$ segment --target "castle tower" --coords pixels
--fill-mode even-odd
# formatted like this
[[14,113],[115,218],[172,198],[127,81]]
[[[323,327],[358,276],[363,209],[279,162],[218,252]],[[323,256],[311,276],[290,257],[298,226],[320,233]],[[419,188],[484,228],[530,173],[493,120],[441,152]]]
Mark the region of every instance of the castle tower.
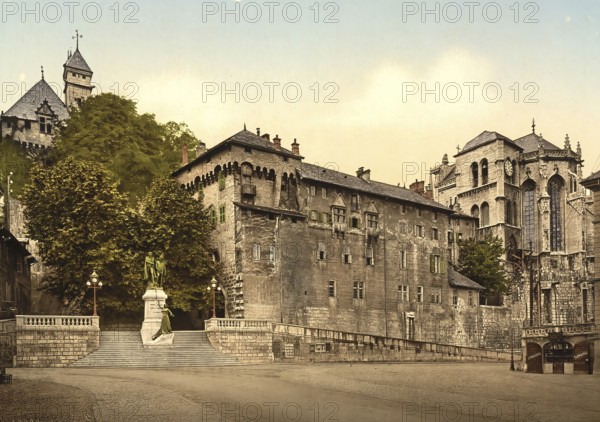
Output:
[[93,87],[92,84],[92,77],[93,73],[85,60],[79,50],[79,40],[82,36],[76,30],[76,49],[74,53],[69,52],[66,63],[64,65],[63,80],[65,84],[64,91],[65,99],[66,108],[77,107],[91,95]]

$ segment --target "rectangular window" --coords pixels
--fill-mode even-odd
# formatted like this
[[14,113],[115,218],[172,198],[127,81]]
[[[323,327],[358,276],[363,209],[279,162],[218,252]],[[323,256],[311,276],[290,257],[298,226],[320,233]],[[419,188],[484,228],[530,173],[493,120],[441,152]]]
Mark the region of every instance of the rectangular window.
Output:
[[418,208],[417,211],[417,216],[420,217],[422,216],[422,209]]
[[371,229],[377,229],[378,227],[378,215],[376,214],[371,213],[367,213],[367,227]]
[[320,242],[318,243],[317,256],[317,260],[320,261],[325,261],[327,257],[326,254],[326,248],[324,243]]
[[424,236],[424,226],[420,225],[415,225],[414,228],[414,233],[416,237],[423,238]]
[[432,228],[431,231],[431,236],[432,240],[439,240],[439,230],[436,228]]
[[458,292],[455,288],[453,291],[452,302],[453,307],[458,305]]
[[270,246],[269,249],[269,263],[274,263],[275,261],[275,250],[276,252],[275,246]]
[[[31,121],[27,120],[26,120],[24,125],[25,129],[31,129]],[[11,124],[7,123],[8,127],[10,127],[10,125]]]
[[310,186],[310,196],[316,196],[316,187],[314,186]]
[[353,298],[356,299],[364,299],[364,282],[354,282],[353,294]]
[[418,303],[422,303],[423,301],[423,294],[424,290],[423,286],[417,286],[417,301]]
[[359,229],[360,227],[360,222],[359,218],[355,217],[352,217],[351,220],[351,228],[354,228]]
[[342,208],[333,208],[333,222],[336,223],[346,223],[346,209]]
[[374,266],[374,252],[372,247],[367,247],[366,252],[366,265]]
[[441,273],[441,260],[439,255],[430,255],[430,271],[433,273],[437,273],[435,274]]
[[468,291],[468,305],[469,307],[473,307],[474,306],[474,302],[473,293],[472,291]]
[[400,253],[399,262],[401,270],[402,269],[406,269],[407,267],[407,253],[405,250],[401,250]]
[[332,298],[335,297],[336,297],[336,290],[335,281],[331,280],[328,283],[328,297]]
[[448,231],[447,235],[448,241],[449,244],[454,243],[454,233],[452,231]]
[[210,222],[213,227],[216,226],[217,222],[217,214],[215,209],[213,208],[211,208],[209,213],[210,217]]
[[310,213],[310,220],[313,221],[318,221],[318,217],[319,215],[317,211],[313,210],[311,210]]
[[409,286],[407,285],[401,285],[399,286],[398,287],[398,300],[401,302],[408,302],[410,301],[409,292]]
[[430,298],[432,304],[440,304],[441,302],[441,289],[437,288],[435,288],[431,290]]
[[401,212],[402,214],[406,214],[407,212],[407,206],[404,204],[402,204],[401,207]]
[[219,207],[219,222],[222,223],[220,224],[225,223],[225,206],[223,205]]
[[401,234],[407,234],[407,224],[404,222],[400,222],[400,224],[399,229]]
[[351,196],[351,210],[354,211],[358,211],[359,208],[358,195],[354,194],[352,195]]
[[321,191],[321,195],[323,199],[327,199],[327,189],[324,187],[322,187]]
[[346,264],[350,264],[352,263],[352,259],[350,251],[350,248],[347,246],[345,246],[342,258],[342,262]]
[[253,260],[256,261],[260,261],[261,257],[261,246],[257,244],[254,244],[253,247]]
[[330,213],[323,213],[323,222],[326,222],[328,224],[332,224],[333,219],[332,218],[332,214]]

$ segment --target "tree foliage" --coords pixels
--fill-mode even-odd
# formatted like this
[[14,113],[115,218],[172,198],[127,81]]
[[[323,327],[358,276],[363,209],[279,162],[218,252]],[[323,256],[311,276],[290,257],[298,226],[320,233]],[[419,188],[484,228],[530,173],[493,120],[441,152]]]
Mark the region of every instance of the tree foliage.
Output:
[[482,285],[485,288],[484,295],[490,297],[502,294],[508,291],[509,284],[509,280],[504,270],[501,260],[504,250],[502,245],[502,241],[499,237],[488,234],[483,240],[470,240],[460,241],[459,245],[460,251],[457,270],[466,276]]
[[130,201],[135,202],[141,197],[155,178],[166,176],[177,168],[181,160],[181,145],[184,144],[193,149],[199,142],[184,123],[169,122],[163,125],[157,122],[153,114],[139,114],[133,101],[108,93],[91,97],[84,102],[79,109],[73,109],[60,132],[55,143],[54,160],[59,161],[67,157],[74,157],[81,160],[89,160],[103,165],[120,180],[119,190],[127,194]]
[[210,225],[208,216],[201,204],[187,191],[182,189],[174,179],[161,178],[154,181],[140,205],[140,229],[141,249],[147,252],[153,252],[157,255],[164,254],[168,267],[168,272],[165,283],[165,289],[168,293],[173,307],[186,311],[203,307],[206,303],[205,289],[215,269],[209,250]]
[[12,187],[13,195],[16,197],[21,193],[24,186],[28,180],[30,169],[32,165],[32,161],[25,150],[17,143],[9,139],[0,139],[0,185],[6,190],[7,177],[12,171],[13,175],[11,179],[13,182]]
[[38,241],[43,260],[50,270],[43,280],[43,288],[58,298],[71,309],[80,308],[87,293],[85,284],[93,270],[97,270],[105,286],[102,294],[104,306],[108,308],[127,308],[127,299],[142,294],[142,280],[131,272],[134,245],[125,229],[136,225],[136,215],[127,207],[125,197],[117,189],[108,172],[96,163],[78,161],[68,157],[50,168],[37,163],[31,171],[31,182],[25,188],[23,195],[27,230],[32,238]]
[[208,252],[210,229],[208,218],[200,202],[171,179],[161,178],[153,182],[137,208],[130,208],[124,194],[120,193],[109,172],[97,163],[67,158],[50,167],[38,164],[33,168],[31,183],[26,186],[23,197],[27,222],[27,230],[33,239],[38,240],[43,260],[50,270],[43,281],[42,288],[57,297],[73,311],[90,308],[92,292],[87,290],[85,284],[93,270],[97,271],[104,285],[99,300],[99,309],[123,316],[142,315],[143,302],[141,298],[146,288],[146,282],[143,278],[144,256],[151,251],[157,255],[164,254],[167,262],[167,277],[164,287],[174,308],[186,311],[206,305],[206,287],[215,269]]

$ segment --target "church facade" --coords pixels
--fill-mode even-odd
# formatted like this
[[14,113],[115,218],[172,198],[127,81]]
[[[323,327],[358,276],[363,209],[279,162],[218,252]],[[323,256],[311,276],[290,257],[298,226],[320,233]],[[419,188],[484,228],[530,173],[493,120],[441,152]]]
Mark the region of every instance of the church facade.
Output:
[[477,345],[480,338],[479,294],[482,287],[455,271],[447,262],[454,236],[451,209],[408,189],[375,181],[370,176],[370,171],[362,168],[352,175],[305,163],[295,140],[289,149],[283,148],[280,138],[244,130],[207,150],[199,150],[197,158],[172,174],[184,187],[200,194],[214,226],[213,241],[215,259],[221,262],[223,270],[220,282],[225,293],[227,316],[250,319],[264,319],[276,322],[453,344]]
[[[511,293],[501,303],[511,308],[513,314],[524,321],[523,342],[530,356],[535,356],[535,362],[528,362],[531,372],[549,372],[553,362],[567,362],[567,371],[572,370],[575,348],[588,350],[589,344],[587,339],[594,316],[593,285],[594,267],[592,198],[581,183],[583,179],[583,160],[580,144],[573,148],[567,134],[562,148],[536,133],[534,122],[531,133],[514,140],[495,132],[485,131],[470,141],[454,156],[455,162],[450,163],[446,154],[441,163],[432,170],[432,189],[434,199],[460,213],[477,219],[478,225],[476,236],[480,238],[489,233],[502,238],[505,248],[504,264],[512,280]],[[563,339],[572,335],[580,336],[570,341],[552,341],[549,332],[564,333]]]

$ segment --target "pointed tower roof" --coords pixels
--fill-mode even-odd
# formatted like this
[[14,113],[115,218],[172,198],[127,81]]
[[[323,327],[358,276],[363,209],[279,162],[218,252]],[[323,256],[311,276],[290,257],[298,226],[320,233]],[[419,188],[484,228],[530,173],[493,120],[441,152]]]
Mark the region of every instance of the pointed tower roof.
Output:
[[26,120],[37,120],[37,116],[36,112],[45,104],[59,120],[64,120],[68,118],[68,111],[65,105],[61,99],[44,79],[41,79],[11,107],[4,114],[4,116],[13,117]]
[[66,68],[70,68],[90,73],[91,74],[93,73],[91,69],[81,54],[78,47],[73,54],[69,56],[64,66]]

